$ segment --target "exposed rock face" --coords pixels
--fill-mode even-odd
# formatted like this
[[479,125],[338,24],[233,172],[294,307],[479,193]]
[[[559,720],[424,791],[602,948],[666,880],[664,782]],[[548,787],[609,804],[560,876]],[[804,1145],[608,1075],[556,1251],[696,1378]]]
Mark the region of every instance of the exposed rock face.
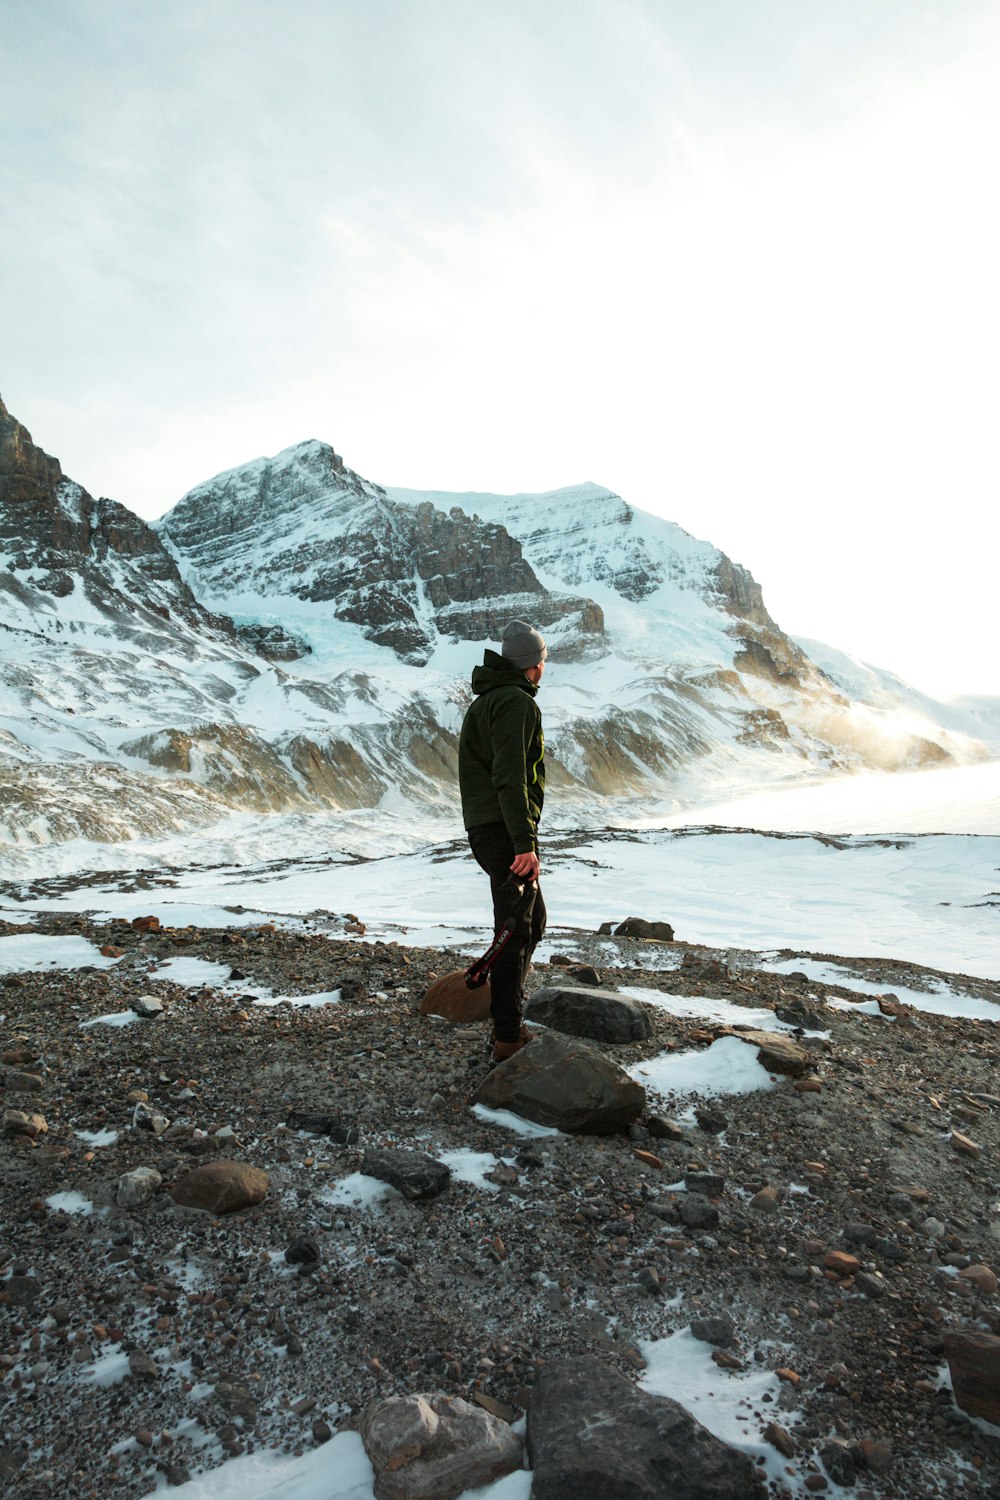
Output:
[[312,441],[218,477],[188,493],[158,526],[203,595],[220,600],[247,593],[327,605],[336,619],[359,625],[369,639],[416,665],[426,662],[439,634],[470,640],[497,639],[498,625],[521,611],[543,628],[573,616],[576,635],[600,635],[604,629],[602,611],[590,600],[548,594],[524,558],[521,546],[501,524],[484,523],[453,506],[447,513],[427,501],[411,506],[392,500],[384,490],[355,474],[327,444]]
[[642,1114],[645,1104],[645,1091],[617,1065],[588,1043],[542,1032],[512,1058],[493,1069],[473,1095],[473,1101],[495,1109],[507,1109],[543,1125],[551,1125],[570,1134],[607,1134],[624,1129]]
[[764,1496],[764,1486],[750,1457],[726,1446],[674,1401],[640,1392],[622,1375],[590,1356],[542,1365],[535,1380],[528,1414],[527,1445],[533,1471],[531,1500],[652,1500],[732,1500]]
[[[175,618],[217,637],[232,639],[232,624],[208,616],[181,578],[176,565],[153,529],[117,501],[94,498],[63,474],[58,460],[42,451],[0,401],[0,550],[11,557],[12,569],[0,572],[0,588],[22,607],[35,605],[45,612],[45,596],[63,599],[82,587],[89,603],[131,638],[144,627],[160,634],[163,622]],[[118,574],[123,571],[128,577],[128,592],[123,592]]]

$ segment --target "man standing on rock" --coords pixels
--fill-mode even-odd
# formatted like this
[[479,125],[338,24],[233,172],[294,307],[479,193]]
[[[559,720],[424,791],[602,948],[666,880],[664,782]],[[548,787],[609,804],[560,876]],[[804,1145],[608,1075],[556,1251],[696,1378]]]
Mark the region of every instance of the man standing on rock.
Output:
[[[459,749],[459,775],[464,823],[474,857],[490,878],[496,933],[514,915],[514,930],[495,960],[491,974],[491,1010],[494,1026],[493,1062],[503,1061],[515,1054],[527,1040],[522,1024],[523,986],[531,956],[545,929],[546,911],[538,881],[539,869],[537,833],[544,797],[544,742],[541,713],[535,700],[548,652],[540,632],[519,619],[504,627],[500,655],[487,648],[482,666],[475,667],[472,677],[473,700],[463,721]],[[524,887],[523,897],[513,905],[503,889],[513,874]]]

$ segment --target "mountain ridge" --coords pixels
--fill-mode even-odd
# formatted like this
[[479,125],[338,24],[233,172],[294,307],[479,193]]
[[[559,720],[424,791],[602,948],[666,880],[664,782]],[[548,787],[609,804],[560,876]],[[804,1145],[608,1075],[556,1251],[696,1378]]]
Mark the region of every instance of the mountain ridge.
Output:
[[547,633],[554,670],[545,687],[553,781],[563,798],[593,807],[595,797],[678,801],[726,778],[779,778],[872,764],[889,768],[981,758],[984,752],[965,734],[907,706],[906,722],[890,705],[856,705],[771,619],[753,575],[715,548],[592,482],[540,495],[498,496],[386,489],[350,470],[331,446],[313,439],[202,482],[151,527],[113,500],[92,500],[3,408],[0,449],[0,600],[0,772],[6,805],[1,838],[128,837],[130,805],[143,832],[213,820],[232,808],[259,811],[377,806],[398,797],[453,807],[456,741],[473,663],[511,615],[525,615]]

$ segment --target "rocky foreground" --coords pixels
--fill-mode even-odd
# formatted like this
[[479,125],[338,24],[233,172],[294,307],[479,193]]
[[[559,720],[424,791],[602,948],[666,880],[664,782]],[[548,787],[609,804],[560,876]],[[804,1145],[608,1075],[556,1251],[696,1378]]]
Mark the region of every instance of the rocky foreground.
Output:
[[[455,963],[448,953],[290,929],[175,930],[54,916],[31,931],[81,934],[122,954],[113,969],[13,974],[0,982],[0,1063],[4,1116],[0,1165],[0,1488],[13,1500],[60,1496],[129,1500],[255,1448],[302,1452],[353,1426],[378,1453],[386,1398],[423,1393],[426,1402],[388,1408],[418,1422],[417,1444],[470,1407],[489,1421],[497,1450],[517,1439],[525,1409],[536,1497],[588,1492],[567,1453],[601,1468],[594,1421],[613,1416],[604,1445],[606,1466],[623,1462],[615,1442],[670,1444],[682,1476],[636,1493],[740,1497],[758,1492],[750,1461],[725,1449],[704,1459],[702,1429],[654,1415],[638,1389],[652,1341],[687,1327],[713,1351],[720,1388],[750,1371],[776,1371],[780,1380],[746,1411],[750,1427],[781,1460],[769,1492],[795,1495],[847,1487],[861,1499],[1000,1493],[1000,1432],[959,1409],[942,1378],[949,1356],[963,1403],[1000,1425],[1000,1303],[993,1266],[1000,1256],[1000,1039],[990,1024],[915,1014],[885,999],[886,1017],[828,1008],[824,1000],[849,991],[740,966],[678,943],[682,967],[662,970],[663,945],[620,939],[620,967],[569,975],[566,964],[537,967],[532,984],[632,985],[771,1008],[799,1027],[775,1089],[702,1103],[695,1119],[676,1124],[669,1101],[649,1093],[637,1117],[614,1133],[521,1137],[470,1112],[470,1100],[519,1059],[488,1076],[485,1025],[454,1025],[415,1013],[427,985]],[[646,1038],[591,1043],[624,1068],[665,1051],[704,1048],[725,1030],[642,1006]],[[158,965],[179,955],[209,958],[234,970],[235,985],[191,989],[154,977]],[[480,1185],[434,1168],[442,1153],[464,1150],[502,1157]],[[240,983],[294,996],[340,989],[340,1003],[313,1007],[255,1005]],[[363,1168],[398,1189],[373,1208],[334,1190]],[[927,973],[884,963],[864,970],[886,987],[926,984]],[[381,1493],[422,1494],[408,1459],[404,1487],[393,1491],[391,1444]],[[124,1026],[84,1022],[135,1008],[153,1013]],[[583,934],[572,960],[608,958]],[[997,1000],[995,988],[969,979],[968,993]]]

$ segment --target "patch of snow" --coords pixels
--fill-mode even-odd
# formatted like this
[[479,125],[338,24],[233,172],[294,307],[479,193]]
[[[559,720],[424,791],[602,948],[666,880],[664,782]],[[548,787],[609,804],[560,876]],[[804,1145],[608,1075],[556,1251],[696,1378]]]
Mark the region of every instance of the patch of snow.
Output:
[[[798,959],[765,962],[762,966],[770,972],[781,973],[802,972],[809,979],[871,995],[892,995],[901,1002],[926,1013],[970,1019],[1000,1022],[1000,990],[996,1003],[958,993],[943,981],[930,980],[926,989],[918,990],[892,983],[874,983],[857,976],[852,970],[818,960]],[[841,1009],[882,1015],[876,1003],[868,1004],[832,999],[826,1003]]]
[[498,1185],[488,1180],[486,1174],[495,1169],[499,1162],[498,1158],[492,1154],[463,1149],[453,1149],[437,1153],[438,1159],[450,1168],[453,1178],[458,1181],[465,1182],[494,1194],[499,1192]]
[[[728,1025],[753,1027],[760,1030],[783,1032],[795,1030],[794,1026],[781,1020],[767,1007],[753,1007],[738,1005],[726,999],[700,996],[670,995],[664,992],[636,987],[624,987],[618,992],[681,1018],[690,1018]],[[827,1036],[827,1032],[809,1032],[810,1035]]]
[[118,1130],[111,1129],[104,1129],[97,1131],[85,1131],[79,1130],[75,1131],[76,1136],[94,1148],[101,1148],[114,1144],[119,1138]]
[[41,934],[16,934],[0,938],[0,974],[34,972],[53,970],[73,970],[86,967],[105,968],[113,967],[119,960],[102,956],[98,948],[85,938],[77,936],[52,936]]
[[782,1412],[775,1401],[764,1403],[765,1394],[776,1398],[782,1385],[771,1370],[756,1370],[748,1373],[723,1371],[712,1361],[710,1348],[691,1334],[690,1329],[683,1329],[663,1339],[640,1342],[640,1349],[647,1361],[647,1367],[638,1384],[649,1393],[675,1400],[720,1440],[751,1457],[771,1482],[786,1487],[792,1478],[786,1473],[788,1461],[763,1439],[763,1429],[770,1420],[794,1421],[795,1413]]
[[479,1119],[485,1123],[496,1125],[520,1135],[533,1138],[558,1135],[558,1129],[541,1125],[523,1118],[507,1110],[496,1110],[480,1104],[471,1106],[471,1112]]
[[400,1192],[389,1184],[359,1172],[354,1172],[321,1190],[316,1196],[318,1201],[336,1205],[340,1204],[364,1210],[373,1209],[389,1199],[402,1200]]
[[117,1383],[129,1375],[129,1355],[115,1346],[99,1354],[92,1364],[83,1368],[81,1378],[88,1383],[103,1387]]
[[88,1029],[98,1025],[108,1025],[114,1027],[122,1027],[136,1023],[141,1019],[136,1012],[129,1010],[128,1011],[116,1012],[102,1014],[79,1023],[79,1029]]
[[718,1038],[708,1048],[680,1053],[667,1052],[634,1065],[627,1070],[632,1078],[664,1097],[683,1097],[694,1095],[713,1097],[744,1094],[774,1088],[773,1078],[758,1060],[756,1047],[731,1036]]
[[82,1194],[76,1191],[64,1191],[53,1194],[44,1200],[52,1210],[66,1213],[87,1216],[93,1215],[94,1209],[93,1203]]

